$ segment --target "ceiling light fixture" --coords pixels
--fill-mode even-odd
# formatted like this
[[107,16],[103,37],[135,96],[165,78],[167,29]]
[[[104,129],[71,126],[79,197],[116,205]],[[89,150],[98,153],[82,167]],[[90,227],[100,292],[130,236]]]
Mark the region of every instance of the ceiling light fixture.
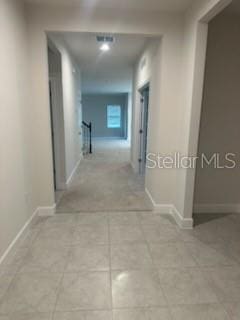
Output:
[[108,43],[103,43],[100,48],[100,50],[105,52],[110,50],[110,47]]
[[110,46],[114,41],[114,40],[113,36],[99,35],[96,38],[97,41],[100,45],[100,50],[104,52],[109,51],[111,47]]

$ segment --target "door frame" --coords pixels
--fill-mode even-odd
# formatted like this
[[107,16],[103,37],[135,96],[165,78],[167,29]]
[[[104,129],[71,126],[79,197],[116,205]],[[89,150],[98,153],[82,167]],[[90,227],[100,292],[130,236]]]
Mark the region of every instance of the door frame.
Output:
[[[141,108],[139,117],[139,170],[139,174],[144,175],[145,175],[146,167],[146,158],[147,148],[148,128],[149,108],[150,87],[150,82],[147,82],[145,85],[138,89],[138,91],[140,95],[140,108]],[[145,97],[145,92],[147,92],[147,104],[146,102]]]
[[53,152],[53,163],[54,161],[53,168],[55,165],[55,175],[53,171],[55,178],[55,190],[65,190],[66,188],[65,152],[65,145],[64,130],[63,109],[61,101],[62,94],[61,93],[61,74],[50,74],[49,77],[49,85],[51,89],[51,98],[52,105],[50,105],[51,110],[50,110],[52,117],[51,123],[53,134],[53,142],[52,146]]
[[[190,155],[193,157],[197,157],[198,149],[200,126],[202,105],[206,59],[208,32],[208,25],[211,20],[228,6],[233,0],[220,0],[217,4],[213,5],[208,11],[203,13],[197,18],[196,27],[196,40],[193,61],[193,68],[192,72],[193,82],[190,94],[191,94],[191,100],[189,106],[187,124],[186,128],[187,132],[187,143],[185,147],[186,155]],[[180,210],[182,213],[183,217],[186,221],[190,221],[191,227],[193,223],[193,217],[194,195],[195,188],[196,168],[185,170],[182,179],[184,181],[181,207]]]

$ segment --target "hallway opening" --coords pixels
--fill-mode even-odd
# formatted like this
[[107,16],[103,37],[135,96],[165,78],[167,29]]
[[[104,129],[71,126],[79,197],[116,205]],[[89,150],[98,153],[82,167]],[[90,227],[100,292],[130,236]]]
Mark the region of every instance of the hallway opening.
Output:
[[239,124],[240,112],[239,104],[240,98],[239,90],[240,74],[240,62],[239,58],[240,46],[239,36],[240,32],[239,13],[232,4],[213,19],[209,24],[209,32],[207,50],[203,97],[200,126],[198,148],[198,158],[195,182],[194,204],[193,213],[206,213],[219,214],[236,213],[240,212],[240,199],[239,192],[240,186],[239,161],[240,157],[238,141],[240,136],[240,128]]
[[[58,213],[65,212],[120,211],[152,210],[152,205],[145,191],[146,160],[147,154],[147,134],[148,130],[150,85],[153,69],[152,62],[160,44],[160,39],[156,37],[117,34],[111,35],[91,33],[56,32],[48,32],[49,40],[60,54],[61,60],[54,61],[54,56],[49,56],[49,76],[52,77],[52,68],[60,64],[62,88],[63,122],[57,124],[63,133],[63,137],[53,138],[52,142],[53,150],[53,176],[56,180],[56,150],[55,143],[60,142],[65,153],[65,163],[61,163],[65,176],[63,191],[56,200]],[[107,50],[101,49],[107,45]]]

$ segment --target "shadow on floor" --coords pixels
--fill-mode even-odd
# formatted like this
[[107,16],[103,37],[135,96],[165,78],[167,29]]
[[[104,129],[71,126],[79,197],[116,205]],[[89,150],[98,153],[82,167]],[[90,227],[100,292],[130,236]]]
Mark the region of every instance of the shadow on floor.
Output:
[[220,220],[224,218],[233,216],[233,214],[231,213],[194,213],[193,216],[194,222],[194,226],[196,226],[208,223],[215,220]]

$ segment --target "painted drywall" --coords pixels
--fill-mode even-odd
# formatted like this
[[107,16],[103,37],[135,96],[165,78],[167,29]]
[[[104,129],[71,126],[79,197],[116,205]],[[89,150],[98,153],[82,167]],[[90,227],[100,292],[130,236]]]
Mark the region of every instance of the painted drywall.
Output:
[[31,149],[34,137],[34,131],[39,129],[35,120],[35,128],[31,126],[33,118],[31,118],[31,95],[28,70],[28,55],[27,36],[25,18],[23,7],[19,1],[9,0],[0,0],[0,35],[1,39],[0,62],[1,75],[0,78],[0,85],[1,89],[0,96],[0,137],[1,141],[0,146],[0,187],[1,191],[0,210],[0,258],[26,222],[36,209],[36,200],[35,196],[36,192],[34,185],[34,173],[36,169],[34,165],[35,159]]
[[239,106],[240,98],[240,92],[239,88],[240,80],[240,42],[239,40],[240,28],[239,16],[221,14],[212,21],[209,26],[209,33],[207,54],[205,80],[201,120],[198,155],[205,154],[208,158],[215,153],[218,153],[220,157],[220,165],[228,164],[224,159],[226,153],[235,153],[238,164],[234,169],[214,169],[212,166],[201,168],[201,162],[199,162],[196,172],[195,195],[194,201],[195,205],[203,205],[212,206],[220,204],[232,205],[240,203],[240,173],[239,166],[240,152],[239,148],[240,128],[239,122],[240,116],[240,110]]
[[[115,94],[97,94],[87,95],[83,94],[82,100],[83,110],[83,120],[88,123],[91,122],[92,124],[92,131],[93,137],[101,137],[126,138],[127,132],[127,94],[119,94],[121,95]],[[121,128],[107,128],[107,105],[119,105],[121,108]]]
[[61,55],[62,84],[63,96],[63,108],[64,122],[65,138],[63,144],[65,140],[65,158],[66,182],[70,179],[75,169],[81,158],[82,148],[82,138],[80,134],[81,130],[82,115],[81,92],[81,74],[80,69],[74,59],[71,55],[65,43],[60,35],[50,35],[51,40],[52,40],[59,51]]

